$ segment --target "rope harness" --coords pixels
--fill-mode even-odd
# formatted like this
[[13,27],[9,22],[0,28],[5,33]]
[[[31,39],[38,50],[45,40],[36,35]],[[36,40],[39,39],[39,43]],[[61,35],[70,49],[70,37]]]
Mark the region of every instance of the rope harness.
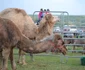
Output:
[[61,45],[59,44],[60,45],[55,45],[55,43],[51,41],[48,42],[53,46],[53,49],[50,51],[55,52],[57,49],[61,50],[65,47],[61,46],[62,44],[63,46],[63,42]]

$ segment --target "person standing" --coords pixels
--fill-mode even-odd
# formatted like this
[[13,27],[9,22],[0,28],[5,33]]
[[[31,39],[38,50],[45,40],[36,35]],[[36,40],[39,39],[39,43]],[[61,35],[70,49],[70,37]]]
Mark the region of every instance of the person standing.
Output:
[[49,8],[48,10],[47,8],[46,14],[49,14],[50,12]]
[[44,9],[42,16],[43,14],[43,18],[46,14],[46,9]]
[[43,9],[41,7],[39,14],[38,13],[38,18],[37,25],[39,25],[39,23],[43,17]]

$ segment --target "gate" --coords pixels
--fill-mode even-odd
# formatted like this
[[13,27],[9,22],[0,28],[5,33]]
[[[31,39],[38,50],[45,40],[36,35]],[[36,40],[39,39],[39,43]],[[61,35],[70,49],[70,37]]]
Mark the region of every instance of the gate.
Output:
[[[66,11],[50,11],[50,13],[52,13],[54,15],[59,17],[61,21],[60,20],[61,25],[62,26],[60,26],[63,31],[63,28],[66,23],[67,25],[69,21],[69,13]],[[63,37],[64,33],[69,33],[67,34],[72,33],[80,33],[78,32],[74,32],[64,31],[66,32],[62,31],[60,32],[63,38],[63,40],[69,40],[67,39],[76,40],[85,40],[85,38],[65,38]],[[69,47],[78,46],[83,46],[84,48],[85,44],[64,44],[68,47],[69,45]],[[33,19],[36,23],[36,19],[38,19],[37,16],[40,11],[35,11],[33,14]],[[85,52],[85,50],[68,50],[68,52]],[[76,58],[79,57],[79,58],[85,55],[80,56],[70,56],[68,55],[65,57],[67,61],[67,58],[71,57],[69,58],[74,57]],[[83,27],[85,30],[85,27],[84,26],[80,26],[76,26],[76,28],[82,28]],[[63,59],[61,55],[60,56],[61,61],[63,61]],[[81,31],[80,34],[82,33]],[[54,27],[55,27],[55,26],[54,25]],[[84,31],[84,33],[85,33],[85,32]]]
[[[61,24],[62,28],[64,24],[64,15],[68,16],[67,17],[66,23],[68,23],[69,17],[69,13],[66,11],[50,11],[51,14],[55,16],[57,16],[62,20],[59,22],[63,24]],[[33,19],[36,24],[36,20],[38,20],[38,16],[37,16],[40,11],[35,11],[33,14]]]

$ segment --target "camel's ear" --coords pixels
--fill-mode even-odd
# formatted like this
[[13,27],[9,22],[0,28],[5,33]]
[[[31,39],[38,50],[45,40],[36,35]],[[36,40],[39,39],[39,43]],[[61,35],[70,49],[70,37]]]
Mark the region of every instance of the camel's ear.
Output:
[[60,35],[56,33],[54,35],[54,41],[57,45],[58,41],[58,40],[62,39],[61,35]]
[[46,14],[45,17],[46,20],[51,20],[52,16],[51,14]]
[[54,35],[56,39],[60,40],[61,38],[62,40],[62,36],[60,34],[56,33],[54,34],[56,35]]
[[45,20],[48,20],[48,16],[45,16]]

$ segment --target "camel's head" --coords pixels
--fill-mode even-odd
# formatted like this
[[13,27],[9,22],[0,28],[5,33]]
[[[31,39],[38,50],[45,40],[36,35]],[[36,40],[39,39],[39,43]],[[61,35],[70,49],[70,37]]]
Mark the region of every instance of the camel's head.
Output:
[[65,55],[67,50],[67,49],[62,38],[60,34],[54,33],[56,34],[53,34],[41,40],[41,42],[44,41],[48,41],[51,46],[52,46],[51,51],[56,53],[57,50],[63,54]]
[[53,16],[53,15],[49,13],[50,14],[46,14],[44,18],[45,18],[46,22],[55,23],[60,20],[58,16]]
[[54,50],[55,52],[57,48],[59,51],[60,52],[65,55],[67,50],[67,49],[61,36],[62,35],[56,34],[54,34],[54,41],[55,47],[54,45]]
[[53,15],[49,13],[50,14],[46,14],[42,19],[40,22],[40,24],[44,24],[42,23],[46,24],[44,25],[49,24],[51,26],[52,26],[57,22],[60,20],[58,16],[53,16]]
[[42,19],[39,24],[38,28],[37,33],[38,34],[36,38],[38,40],[42,39],[47,36],[52,34],[53,32],[53,26],[54,26],[56,21],[59,21],[59,18],[57,17],[55,17],[51,14],[46,14]]

